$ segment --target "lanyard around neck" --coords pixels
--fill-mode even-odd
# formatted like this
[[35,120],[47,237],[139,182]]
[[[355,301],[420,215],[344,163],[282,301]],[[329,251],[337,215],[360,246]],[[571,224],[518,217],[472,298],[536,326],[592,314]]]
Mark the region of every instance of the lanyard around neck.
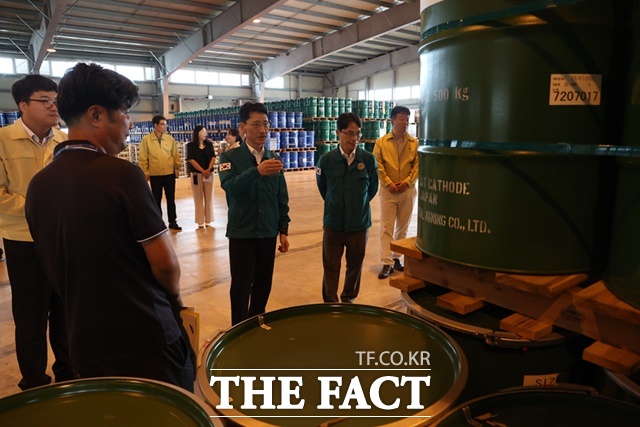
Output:
[[56,150],[54,154],[54,159],[58,157],[61,154],[68,151],[77,150],[81,150],[97,152],[102,152],[99,148],[91,144],[85,143],[80,143],[76,144],[72,144],[66,145]]

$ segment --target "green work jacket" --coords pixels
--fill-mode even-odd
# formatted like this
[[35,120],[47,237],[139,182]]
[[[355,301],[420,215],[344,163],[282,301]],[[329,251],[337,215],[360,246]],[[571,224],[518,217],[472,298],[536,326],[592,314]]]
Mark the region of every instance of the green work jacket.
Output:
[[318,188],[325,202],[324,207],[323,225],[334,230],[349,232],[362,231],[372,226],[371,217],[370,201],[375,197],[378,187],[377,163],[375,157],[370,153],[358,147],[356,149],[354,161],[348,167],[339,147],[325,154],[319,159],[316,169],[316,176]]
[[[231,238],[268,238],[275,237],[279,233],[288,234],[289,215],[288,194],[285,178],[282,172],[268,176],[262,176],[258,173],[256,159],[249,149],[247,144],[243,143],[237,148],[223,152],[220,157],[219,174],[221,186],[225,190],[228,207],[228,219],[226,237]],[[274,153],[264,149],[263,160],[274,158],[280,159]]]

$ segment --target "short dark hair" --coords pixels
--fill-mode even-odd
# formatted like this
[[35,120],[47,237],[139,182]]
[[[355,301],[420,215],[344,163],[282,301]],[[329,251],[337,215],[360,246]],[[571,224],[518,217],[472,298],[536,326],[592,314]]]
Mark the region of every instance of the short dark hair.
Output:
[[268,116],[268,111],[263,103],[257,103],[247,102],[243,104],[239,111],[239,121],[244,124],[249,119],[252,112],[264,114]]
[[360,118],[355,114],[351,112],[343,113],[338,117],[337,122],[337,130],[340,131],[346,129],[350,123],[354,123],[360,128],[362,128],[362,124]]
[[58,86],[55,81],[41,75],[34,74],[32,75],[28,75],[14,82],[11,88],[11,92],[16,105],[30,98],[36,91],[54,92],[58,92]]
[[167,121],[167,120],[164,116],[160,115],[157,115],[152,118],[152,124],[155,125],[159,124],[162,120]]
[[391,111],[390,118],[395,119],[398,113],[399,114],[405,114],[410,117],[411,112],[410,112],[409,108],[408,108],[404,106],[395,106]]
[[59,84],[57,106],[61,118],[70,126],[93,105],[100,105],[110,112],[122,109],[127,109],[136,104],[140,99],[137,86],[126,77],[116,72],[95,64],[78,63],[72,68],[66,71]]

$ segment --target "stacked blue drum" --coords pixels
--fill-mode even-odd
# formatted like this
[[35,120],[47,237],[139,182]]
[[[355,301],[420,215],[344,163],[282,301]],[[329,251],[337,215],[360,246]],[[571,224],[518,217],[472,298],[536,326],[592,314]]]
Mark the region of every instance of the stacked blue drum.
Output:
[[13,112],[8,112],[0,113],[1,118],[0,121],[0,125],[2,126],[6,126],[14,123],[19,117],[19,112],[17,111],[11,111]]
[[[285,169],[311,168],[314,164],[315,156],[315,133],[313,129],[303,129],[303,113],[296,102],[286,102],[266,103],[270,130],[266,145],[267,149],[279,152]],[[228,107],[190,112],[176,113],[174,118],[168,120],[168,132],[179,142],[187,142],[191,141],[193,129],[199,125],[205,126],[209,133],[209,138],[215,141],[223,141],[229,129],[237,129],[239,124],[238,107]],[[153,125],[151,121],[135,122],[130,134],[130,142],[135,143],[141,142],[143,136],[153,131]],[[6,120],[6,114],[1,117]]]

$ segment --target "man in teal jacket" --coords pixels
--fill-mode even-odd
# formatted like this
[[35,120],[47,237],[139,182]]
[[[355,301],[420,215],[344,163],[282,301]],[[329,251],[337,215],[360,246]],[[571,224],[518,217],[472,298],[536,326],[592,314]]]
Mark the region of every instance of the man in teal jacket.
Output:
[[269,132],[268,112],[262,103],[245,103],[239,110],[239,130],[246,142],[236,149],[225,151],[220,157],[220,183],[225,192],[228,206],[228,222],[226,235],[229,239],[229,250],[231,281],[230,291],[232,324],[234,325],[250,317],[264,313],[271,289],[275,257],[276,241],[279,235],[280,244],[278,250],[283,253],[288,251],[289,246],[288,237],[289,211],[287,186],[284,178],[282,162],[274,153],[264,148]]
[[[368,237],[368,229],[372,226],[370,202],[375,196],[378,189],[377,163],[374,155],[356,146],[361,136],[361,119],[353,113],[343,113],[337,119],[337,132],[340,143],[339,147],[322,156],[318,162],[316,170],[317,185],[325,203],[324,207],[323,262],[324,271],[323,282],[323,302],[336,302],[351,303],[358,296],[362,269]],[[337,293],[342,257],[346,247],[346,272],[344,288],[339,299]]]

